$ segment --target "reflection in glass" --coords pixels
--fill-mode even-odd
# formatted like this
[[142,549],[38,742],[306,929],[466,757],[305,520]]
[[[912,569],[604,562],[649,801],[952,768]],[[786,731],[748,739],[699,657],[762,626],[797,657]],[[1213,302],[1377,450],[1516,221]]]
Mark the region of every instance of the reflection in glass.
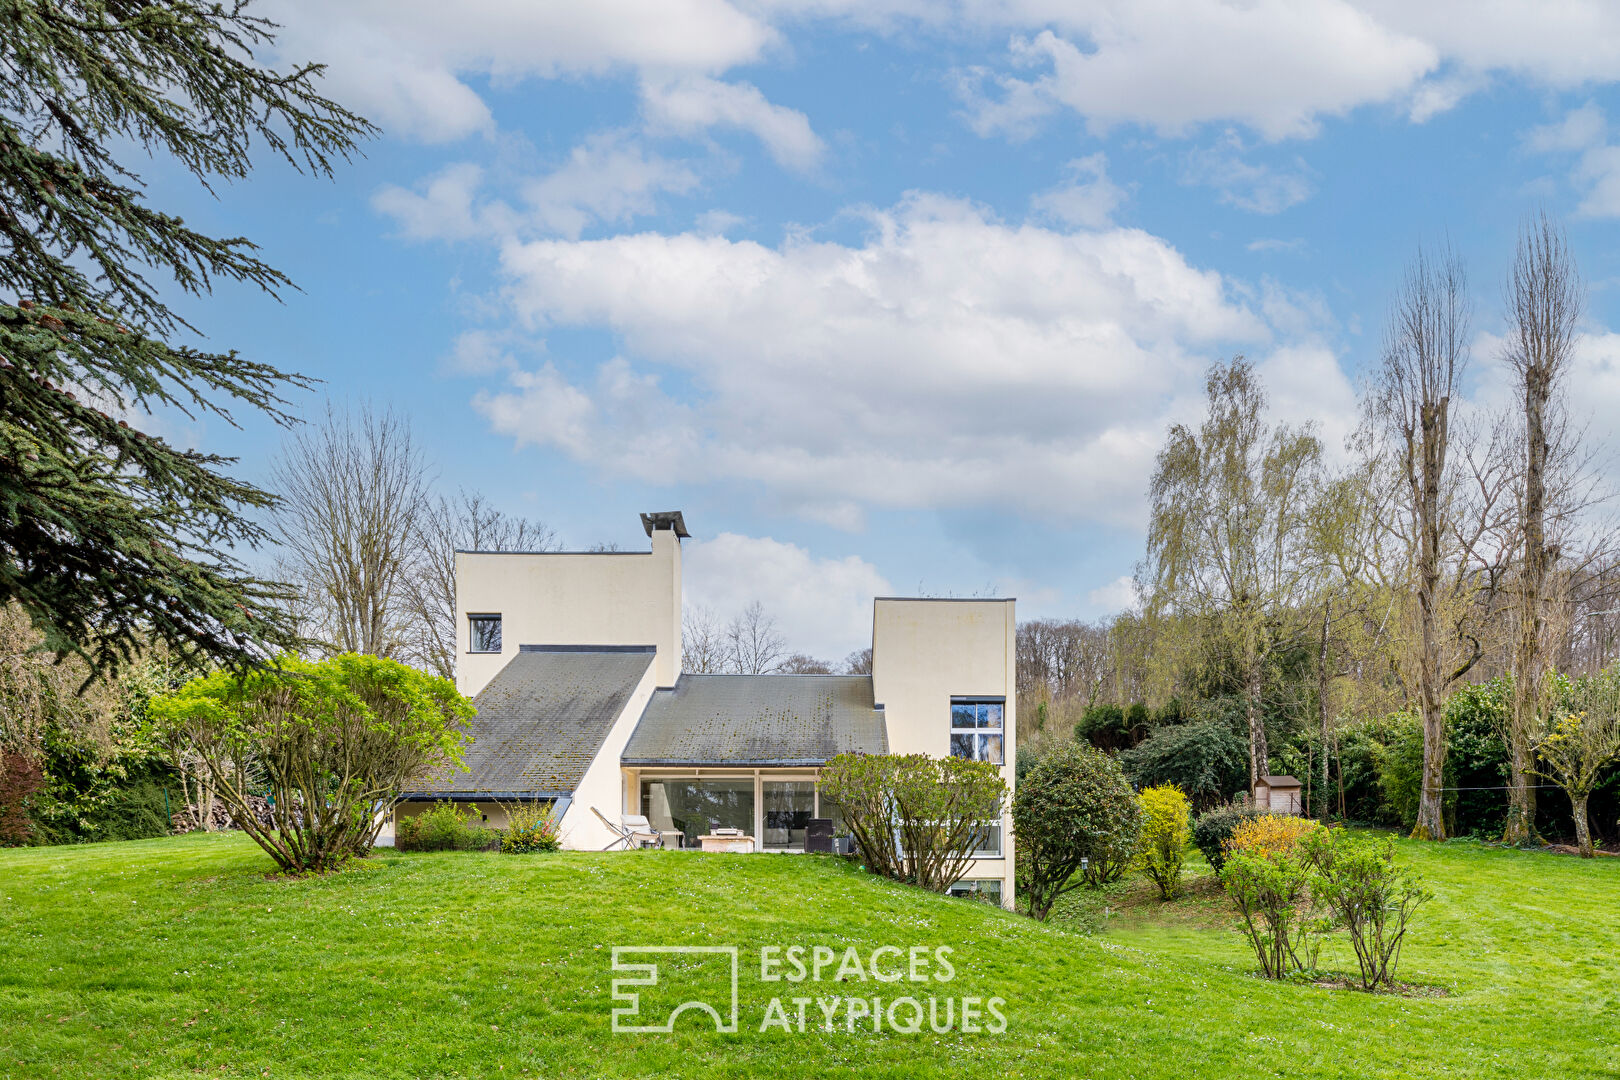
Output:
[[648,780],[642,782],[642,807],[651,824],[660,831],[682,833],[684,847],[700,847],[699,838],[719,828],[736,828],[746,835],[754,835],[754,781],[750,778],[735,779]]
[[805,845],[805,831],[815,809],[815,785],[813,781],[766,781],[762,782],[764,825],[763,850],[803,850]]

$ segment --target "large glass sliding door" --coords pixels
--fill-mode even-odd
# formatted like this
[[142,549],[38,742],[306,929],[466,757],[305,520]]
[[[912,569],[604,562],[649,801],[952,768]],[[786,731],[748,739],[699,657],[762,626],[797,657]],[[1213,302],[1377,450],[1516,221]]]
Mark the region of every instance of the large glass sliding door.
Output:
[[641,787],[641,806],[652,825],[661,831],[682,833],[684,847],[700,847],[699,837],[713,832],[715,828],[735,828],[747,835],[755,835],[755,780],[750,777],[740,778],[656,779],[643,781]]
[[763,827],[762,846],[764,850],[803,850],[805,846],[805,833],[810,819],[815,815],[816,786],[813,780],[780,781],[767,779],[762,781]]

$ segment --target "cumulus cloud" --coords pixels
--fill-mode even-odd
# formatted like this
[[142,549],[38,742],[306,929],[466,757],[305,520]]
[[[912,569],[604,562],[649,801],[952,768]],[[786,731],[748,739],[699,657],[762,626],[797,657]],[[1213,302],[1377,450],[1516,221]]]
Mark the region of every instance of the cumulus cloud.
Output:
[[1558,121],[1533,128],[1524,136],[1524,146],[1529,152],[1553,155],[1574,155],[1575,163],[1569,176],[1570,182],[1583,193],[1576,210],[1578,214],[1588,217],[1611,218],[1620,217],[1620,147],[1609,142],[1606,114],[1595,103],[1590,102],[1570,111]]
[[1086,598],[1086,603],[1093,608],[1110,614],[1135,609],[1138,604],[1137,582],[1132,575],[1124,575],[1109,583],[1089,591]]
[[1033,196],[1032,205],[1036,211],[1068,224],[1091,228],[1099,228],[1110,224],[1114,212],[1126,198],[1126,192],[1108,177],[1106,155],[1101,152],[1067,162],[1064,168],[1065,183]]
[[[866,507],[926,508],[991,505],[1138,525],[1145,479],[1177,391],[1195,384],[1210,359],[1233,348],[1271,348],[1273,321],[1294,310],[1286,299],[1264,297],[1269,316],[1257,313],[1220,274],[1195,267],[1163,240],[1132,228],[1069,232],[1000,222],[972,203],[916,194],[891,210],[869,212],[870,234],[857,245],[793,238],[776,247],[714,235],[645,233],[598,240],[509,243],[501,250],[506,299],[519,322],[537,335],[559,326],[610,330],[623,351],[588,377],[571,377],[551,367],[518,370],[475,401],[494,428],[524,443],[550,447],[613,471],[659,482],[695,475],[748,487],[815,519],[854,529]],[[677,396],[662,389],[666,375],[682,387]]]
[[554,171],[518,180],[514,198],[509,202],[483,193],[487,171],[473,163],[458,163],[445,167],[412,190],[387,184],[372,198],[374,208],[394,219],[403,235],[413,239],[461,240],[482,237],[494,239],[540,234],[575,237],[594,224],[620,225],[656,211],[660,194],[686,194],[699,187],[699,176],[688,166],[650,152],[637,140],[622,133],[606,132],[593,135],[574,148]]
[[964,7],[958,16],[982,28],[1012,31],[1003,67],[973,69],[961,82],[970,121],[978,131],[1027,136],[1044,115],[1071,108],[1100,133],[1120,124],[1139,124],[1166,135],[1181,135],[1203,123],[1238,123],[1271,140],[1314,135],[1322,120],[1368,105],[1402,105],[1415,123],[1445,111],[1504,76],[1563,90],[1620,79],[1620,7],[1604,0],[1497,0],[1484,9],[1472,0],[1257,0],[1239,5],[1222,0],[1088,0],[1057,6],[1029,0]]
[[825,147],[802,112],[771,104],[755,86],[745,83],[728,83],[704,76],[690,75],[675,79],[649,80],[643,84],[643,107],[652,128],[690,135],[716,127],[728,127],[748,132],[759,138],[773,158],[785,167],[801,171],[812,169],[819,161]]
[[699,539],[687,542],[683,552],[683,601],[689,606],[706,607],[724,622],[756,600],[775,619],[790,651],[803,652],[836,663],[855,649],[870,647],[873,597],[895,592],[874,565],[856,556],[816,557],[803,547],[768,537],[753,537],[726,532],[710,540]]

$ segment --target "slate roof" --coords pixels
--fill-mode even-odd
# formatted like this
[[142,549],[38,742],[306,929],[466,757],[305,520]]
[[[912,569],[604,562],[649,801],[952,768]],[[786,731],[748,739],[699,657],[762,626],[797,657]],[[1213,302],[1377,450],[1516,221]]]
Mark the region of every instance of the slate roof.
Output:
[[1301,781],[1290,775],[1269,775],[1261,778],[1261,782],[1270,787],[1303,787]]
[[478,713],[471,726],[474,740],[463,755],[470,772],[443,772],[421,780],[406,797],[493,795],[566,795],[572,793],[654,658],[654,647],[523,646],[474,700]]
[[675,688],[655,691],[621,758],[625,765],[701,765],[756,766],[818,765],[842,752],[886,753],[887,747],[883,713],[875,707],[871,676],[765,675],[682,675]]

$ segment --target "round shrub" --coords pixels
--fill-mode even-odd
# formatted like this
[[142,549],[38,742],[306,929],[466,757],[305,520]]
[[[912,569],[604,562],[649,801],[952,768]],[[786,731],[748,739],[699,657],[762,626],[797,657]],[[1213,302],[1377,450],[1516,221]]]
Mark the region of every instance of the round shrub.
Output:
[[1225,845],[1228,856],[1242,854],[1265,857],[1277,854],[1292,855],[1304,837],[1322,826],[1314,820],[1300,817],[1266,813],[1238,823]]
[[1013,806],[1014,831],[1018,841],[1020,888],[1033,916],[1044,920],[1057,896],[1083,883],[1095,885],[1121,877],[1138,847],[1142,812],[1137,797],[1114,759],[1085,743],[1063,745],[1040,759],[1018,787]]
[[1216,805],[1233,791],[1242,789],[1246,784],[1248,769],[1248,742],[1222,719],[1204,719],[1160,729],[1140,744],[1121,753],[1120,764],[1128,778],[1139,787],[1173,784],[1181,789],[1196,806],[1208,807]]
[[1190,836],[1190,808],[1187,798],[1179,788],[1172,785],[1162,785],[1145,789],[1140,796],[1143,822],[1141,832],[1144,873],[1158,886],[1162,898],[1167,900],[1179,895],[1184,852]]
[[508,824],[501,836],[500,847],[503,853],[514,854],[555,851],[560,847],[559,823],[549,803],[533,803],[508,808]]
[[1226,859],[1226,843],[1241,822],[1263,815],[1263,811],[1240,805],[1227,805],[1217,807],[1198,816],[1192,828],[1193,841],[1203,855],[1213,871],[1220,874]]

